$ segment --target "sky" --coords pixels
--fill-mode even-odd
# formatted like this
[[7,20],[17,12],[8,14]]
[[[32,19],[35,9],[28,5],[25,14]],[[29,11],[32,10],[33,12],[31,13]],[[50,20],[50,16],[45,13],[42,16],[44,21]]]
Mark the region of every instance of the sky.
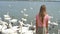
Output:
[[[0,0],[1,1],[44,1],[42,0]],[[47,1],[60,1],[60,0],[44,0]]]

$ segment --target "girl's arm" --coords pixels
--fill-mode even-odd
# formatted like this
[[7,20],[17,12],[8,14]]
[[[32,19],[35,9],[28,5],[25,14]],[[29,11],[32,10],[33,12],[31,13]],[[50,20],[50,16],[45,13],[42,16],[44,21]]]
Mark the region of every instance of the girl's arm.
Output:
[[46,27],[46,31],[48,34],[48,21],[47,19]]
[[37,19],[36,22],[36,31],[37,33],[38,26]]

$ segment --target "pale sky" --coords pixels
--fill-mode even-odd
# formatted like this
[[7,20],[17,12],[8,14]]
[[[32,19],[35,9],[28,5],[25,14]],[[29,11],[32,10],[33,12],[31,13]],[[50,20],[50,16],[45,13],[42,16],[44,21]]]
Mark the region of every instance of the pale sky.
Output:
[[[1,1],[44,1],[42,0],[0,0]],[[60,1],[60,0],[44,0],[47,1]]]

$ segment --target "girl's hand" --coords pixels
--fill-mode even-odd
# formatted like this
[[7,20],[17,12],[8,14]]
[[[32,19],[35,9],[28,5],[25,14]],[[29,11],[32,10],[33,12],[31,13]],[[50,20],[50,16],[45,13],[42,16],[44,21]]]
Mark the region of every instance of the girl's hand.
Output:
[[47,29],[46,32],[47,33],[48,33]]

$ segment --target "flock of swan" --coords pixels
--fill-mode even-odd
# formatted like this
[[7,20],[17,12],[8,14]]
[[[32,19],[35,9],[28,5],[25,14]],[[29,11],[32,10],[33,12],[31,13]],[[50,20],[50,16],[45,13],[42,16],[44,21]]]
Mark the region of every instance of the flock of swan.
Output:
[[[2,21],[2,19],[0,18],[0,31],[2,34],[33,34],[36,33],[36,26],[35,25],[32,25],[32,21],[31,24],[24,24],[23,21],[27,21],[27,19],[22,18],[22,20],[19,20],[20,25],[19,26],[12,26],[12,23],[14,23],[17,22],[17,19],[11,19],[11,17],[8,14],[7,15],[4,15],[4,19],[7,20],[8,22],[5,21]],[[49,21],[48,23],[50,27],[50,25],[58,26],[58,24],[54,22]],[[9,22],[9,23],[8,23]]]
[[[36,26],[32,24],[32,21],[31,24],[24,24],[25,20],[26,21],[28,20],[24,18],[20,18],[22,19],[20,20],[19,21],[16,19],[12,19],[9,15],[9,14],[8,12],[5,16],[4,14],[4,22],[0,17],[0,34],[36,34]],[[58,23],[52,22],[49,20],[48,23],[49,28],[51,25],[56,26],[58,26]],[[21,25],[17,26],[13,26],[11,25],[17,22],[18,21],[19,23]],[[27,14],[26,14],[22,11],[20,12],[25,14],[23,15],[27,17],[29,15]],[[26,11],[26,9],[23,10]],[[31,9],[33,9],[32,7]],[[53,18],[52,16],[51,18]],[[6,22],[7,21],[9,22]]]
[[[18,34],[19,33],[19,34],[32,34],[35,33],[35,31],[36,29],[35,29],[35,26],[32,26],[31,24],[24,24],[23,21],[26,21],[27,19],[22,18],[22,20],[19,20],[19,21],[17,19],[13,19],[7,14],[7,15],[4,15],[4,19],[5,21],[2,21],[2,19],[0,18],[0,31],[2,34]],[[20,25],[19,26],[12,26],[12,23],[16,23],[18,21]],[[7,20],[8,22],[6,22]],[[26,15],[27,16],[27,15]],[[9,23],[8,23],[9,22]],[[31,28],[31,29],[30,29]]]

